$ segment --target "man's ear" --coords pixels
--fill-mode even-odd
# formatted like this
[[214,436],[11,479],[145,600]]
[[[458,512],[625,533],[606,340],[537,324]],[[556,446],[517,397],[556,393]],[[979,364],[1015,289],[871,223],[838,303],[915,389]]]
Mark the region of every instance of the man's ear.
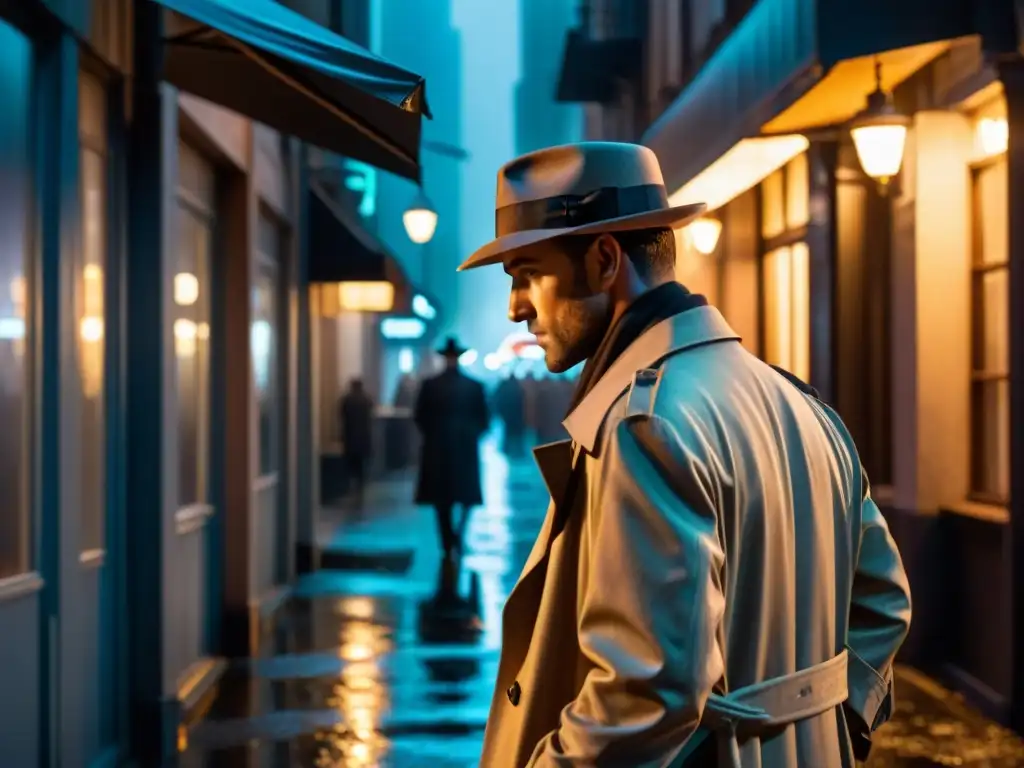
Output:
[[587,274],[589,287],[593,293],[605,292],[611,289],[624,265],[623,261],[626,257],[618,241],[611,235],[603,232],[594,242],[588,252],[587,265]]

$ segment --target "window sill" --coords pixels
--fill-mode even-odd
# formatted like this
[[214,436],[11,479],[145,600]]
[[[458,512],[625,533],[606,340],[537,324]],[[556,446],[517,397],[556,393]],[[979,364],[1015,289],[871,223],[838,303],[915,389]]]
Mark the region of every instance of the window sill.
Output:
[[948,514],[964,517],[996,525],[1008,525],[1010,521],[1008,508],[1002,505],[964,500],[958,503],[942,505],[942,512]]

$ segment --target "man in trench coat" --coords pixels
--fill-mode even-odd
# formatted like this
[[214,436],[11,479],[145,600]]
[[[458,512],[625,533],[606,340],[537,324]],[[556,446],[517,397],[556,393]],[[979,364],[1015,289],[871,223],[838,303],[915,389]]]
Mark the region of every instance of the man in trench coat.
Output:
[[530,766],[661,766],[694,765],[837,768],[853,766],[892,709],[892,663],[910,625],[910,594],[901,558],[870,492],[855,446],[839,417],[806,384],[749,354],[718,310],[673,281],[675,241],[672,231],[702,212],[702,205],[669,207],[658,161],[646,147],[613,143],[586,143],[532,152],[499,170],[495,240],[473,254],[461,269],[501,263],[512,278],[509,316],[534,331],[554,372],[587,360],[566,425],[571,441],[540,447],[536,456],[552,498],[542,529],[504,609],[502,654],[480,763],[487,768]]
[[[472,507],[482,503],[479,451],[479,440],[489,427],[490,418],[485,392],[481,383],[465,375],[459,368],[459,358],[465,350],[451,337],[438,352],[445,359],[445,368],[441,373],[424,381],[418,394],[414,410],[414,420],[422,435],[421,455],[415,500],[417,504],[434,506],[436,512],[441,542],[446,560],[454,558],[461,548],[462,533]],[[461,507],[461,520],[457,525],[453,515],[456,507]]]

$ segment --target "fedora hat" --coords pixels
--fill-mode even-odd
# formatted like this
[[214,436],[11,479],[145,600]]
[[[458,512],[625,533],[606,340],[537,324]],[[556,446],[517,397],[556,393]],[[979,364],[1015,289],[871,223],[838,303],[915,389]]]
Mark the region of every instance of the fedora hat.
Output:
[[468,350],[459,344],[454,336],[448,336],[445,345],[437,349],[437,353],[445,357],[458,357]]
[[649,148],[635,144],[614,142],[584,142],[534,151],[504,165],[498,172],[495,219],[495,239],[480,248],[458,267],[461,271],[501,262],[506,253],[561,236],[606,233],[645,229],[680,228],[704,211],[704,203],[670,206],[658,160]]

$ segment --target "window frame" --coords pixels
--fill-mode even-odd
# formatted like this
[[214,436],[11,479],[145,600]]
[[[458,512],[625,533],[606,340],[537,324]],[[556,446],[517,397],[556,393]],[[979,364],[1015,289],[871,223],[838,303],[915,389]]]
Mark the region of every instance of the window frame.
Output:
[[[209,236],[209,246],[207,257],[206,290],[210,297],[208,306],[211,351],[210,366],[207,372],[207,397],[205,466],[202,470],[205,483],[206,501],[182,501],[180,468],[174,480],[177,500],[175,518],[177,534],[182,535],[202,527],[215,510],[211,480],[213,474],[211,461],[214,449],[214,419],[212,411],[214,386],[213,380],[212,339],[214,332],[215,300],[213,296],[215,250],[217,242],[217,186],[218,182],[216,165],[196,146],[179,137],[176,142],[178,160],[172,197],[176,214],[180,210],[193,217],[204,226]],[[210,172],[211,201],[203,200],[182,183],[180,172],[181,165],[180,154],[183,146],[203,163]],[[172,324],[171,334],[173,343],[173,309],[176,305],[172,296],[169,308],[172,312],[168,316]],[[180,430],[180,401],[175,419],[176,431]],[[179,400],[180,393],[177,388],[177,372],[175,371],[175,399]],[[180,462],[181,438],[178,433],[176,445]],[[176,272],[178,267],[176,250],[174,255]]]
[[980,190],[979,177],[985,171],[1008,162],[1005,153],[999,153],[970,163],[971,224],[970,293],[970,338],[969,449],[969,500],[999,506],[1008,506],[1010,497],[983,489],[981,479],[989,452],[984,443],[984,431],[979,425],[984,419],[984,392],[986,387],[1010,381],[1009,365],[1003,371],[977,368],[977,352],[985,343],[983,281],[985,275],[1000,271],[1009,273],[1009,259],[988,263],[984,263],[984,247],[981,222],[983,213]]
[[[79,542],[79,560],[84,564],[103,565],[107,551],[109,518],[111,511],[111,463],[115,460],[111,408],[113,400],[112,381],[118,370],[113,336],[119,327],[116,311],[112,311],[117,293],[117,276],[120,265],[121,242],[117,166],[121,149],[118,144],[115,127],[120,119],[119,108],[121,90],[119,74],[89,46],[82,45],[79,54],[79,85],[83,74],[94,78],[103,90],[105,146],[101,147],[84,135],[80,123],[76,128],[79,146],[79,198],[81,244],[76,255],[76,273],[84,268],[84,200],[81,196],[84,190],[83,157],[85,151],[94,152],[102,158],[105,175],[103,214],[103,306],[102,377],[100,393],[102,408],[103,489],[97,546],[86,546]],[[83,381],[80,386],[79,398],[80,408],[85,399]],[[80,308],[76,305],[76,343]],[[76,302],[85,300],[76,293]]]
[[[769,339],[768,335],[769,323],[768,311],[769,301],[767,290],[769,284],[767,268],[768,257],[781,249],[788,249],[789,273],[791,279],[794,273],[793,260],[794,247],[800,245],[809,248],[810,220],[795,226],[789,224],[788,208],[790,192],[789,168],[800,155],[796,155],[759,182],[757,186],[756,219],[758,247],[757,268],[758,292],[758,352],[760,357],[771,364],[768,358]],[[767,237],[764,233],[765,183],[777,173],[781,174],[781,190],[783,230]],[[810,307],[807,308],[808,332],[805,340],[808,371],[804,377],[797,371],[789,371],[800,378],[810,379],[811,354],[810,343]],[[790,346],[795,339],[793,328],[795,315],[792,303],[795,291],[790,279],[789,306],[791,334]],[[805,151],[802,155],[806,158],[809,188],[809,159]],[[809,276],[806,294],[810,297],[810,281]],[[810,272],[810,266],[808,262],[808,277]]]

